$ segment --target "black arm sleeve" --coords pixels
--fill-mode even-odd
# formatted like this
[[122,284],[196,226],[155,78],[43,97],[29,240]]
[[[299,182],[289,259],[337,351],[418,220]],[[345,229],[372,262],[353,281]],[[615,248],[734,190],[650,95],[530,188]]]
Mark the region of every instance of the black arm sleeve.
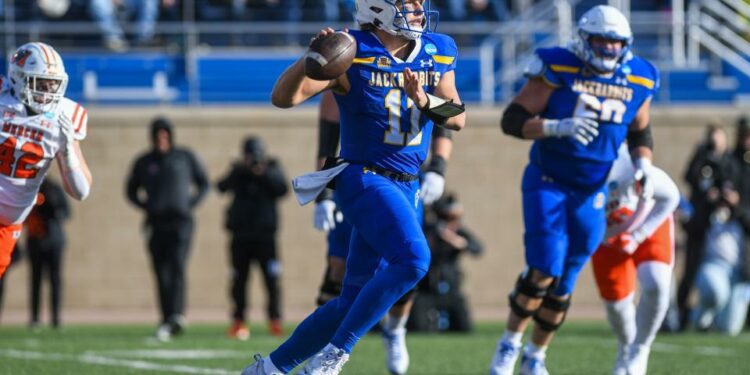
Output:
[[511,103],[505,110],[501,122],[501,129],[506,134],[517,138],[524,139],[522,131],[524,125],[526,121],[534,117],[528,110],[521,105],[516,103]]
[[638,147],[646,147],[653,150],[653,138],[650,124],[643,129],[637,130],[632,130],[628,131],[627,136],[628,147],[630,151]]
[[324,119],[319,119],[318,146],[318,158],[330,157],[334,157],[337,155],[340,133],[340,123],[326,120]]

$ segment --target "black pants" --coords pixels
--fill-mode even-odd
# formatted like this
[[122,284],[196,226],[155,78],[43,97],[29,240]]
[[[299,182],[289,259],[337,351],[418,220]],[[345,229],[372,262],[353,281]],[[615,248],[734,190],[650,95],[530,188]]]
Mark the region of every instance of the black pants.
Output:
[[31,323],[39,323],[39,313],[42,281],[45,276],[49,279],[50,287],[50,302],[51,321],[53,326],[59,326],[60,322],[61,289],[62,283],[61,272],[63,245],[58,243],[54,246],[42,246],[39,241],[29,239],[27,247],[31,268]]
[[267,297],[267,314],[269,319],[277,319],[281,318],[280,309],[280,297],[279,278],[281,269],[276,252],[276,243],[274,239],[260,241],[249,239],[244,239],[240,236],[233,236],[231,247],[231,258],[232,272],[230,293],[234,305],[233,318],[245,321],[245,311],[247,306],[246,295],[247,280],[250,276],[250,266],[253,261],[257,262],[263,274]]
[[193,230],[193,219],[183,219],[178,221],[160,222],[150,222],[151,233],[148,244],[158,288],[158,294],[162,323],[171,323],[176,316],[183,315],[185,304],[186,277],[185,272]]

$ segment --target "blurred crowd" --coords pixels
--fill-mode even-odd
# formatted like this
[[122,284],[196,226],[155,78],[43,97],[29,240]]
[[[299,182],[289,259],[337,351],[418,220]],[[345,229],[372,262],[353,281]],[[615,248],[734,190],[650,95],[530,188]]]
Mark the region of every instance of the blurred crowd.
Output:
[[[0,17],[6,21],[22,22],[26,21],[61,22],[94,21],[101,32],[103,45],[111,51],[122,52],[133,46],[137,47],[163,45],[166,41],[155,37],[158,22],[174,22],[193,19],[198,22],[249,22],[318,22],[341,23],[353,22],[353,13],[355,9],[355,0],[10,0],[0,7]],[[438,22],[499,22],[507,20],[529,8],[539,0],[433,0],[429,6],[439,11]],[[667,7],[662,1],[635,2],[634,10],[661,10]],[[290,39],[280,39],[282,44]]]

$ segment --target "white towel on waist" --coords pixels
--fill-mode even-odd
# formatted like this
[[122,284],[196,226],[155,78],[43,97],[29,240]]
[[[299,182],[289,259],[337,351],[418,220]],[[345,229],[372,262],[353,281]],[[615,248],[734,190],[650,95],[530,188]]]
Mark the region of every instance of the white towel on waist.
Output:
[[315,199],[325,188],[327,184],[350,164],[347,162],[343,162],[331,168],[305,174],[296,177],[292,179],[292,187],[296,197],[300,205],[304,205]]

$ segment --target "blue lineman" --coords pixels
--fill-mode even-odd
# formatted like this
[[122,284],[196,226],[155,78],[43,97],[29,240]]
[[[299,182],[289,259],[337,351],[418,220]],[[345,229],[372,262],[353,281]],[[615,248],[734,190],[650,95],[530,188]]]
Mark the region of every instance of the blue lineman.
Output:
[[[305,76],[302,58],[289,67],[278,80],[272,94],[272,104],[284,108],[292,107],[327,89],[334,91],[340,111],[341,131],[341,156],[346,162],[336,168],[335,184],[341,210],[353,228],[341,295],[318,308],[300,324],[289,339],[267,357],[256,356],[256,362],[244,369],[243,374],[285,374],[312,356],[301,373],[308,374],[339,374],[357,341],[380,320],[392,305],[426,274],[430,260],[430,252],[417,217],[419,186],[417,174],[426,156],[434,122],[455,131],[463,128],[466,119],[461,106],[444,101],[460,102],[454,74],[457,52],[455,42],[447,36],[429,32],[430,7],[421,0],[357,0],[356,18],[363,30],[349,32],[357,44],[357,54],[353,64],[344,75],[329,81],[316,81]],[[319,38],[335,31],[328,27],[319,33]]]
[[649,110],[651,98],[658,87],[658,71],[649,62],[631,54],[632,33],[627,20],[615,7],[596,6],[584,14],[578,24],[578,35],[568,48],[545,48],[536,50],[536,58],[526,70],[528,81],[505,111],[502,120],[502,128],[505,133],[518,138],[534,140],[522,182],[526,259],[527,266],[518,279],[509,299],[511,310],[505,333],[499,341],[490,366],[490,375],[512,374],[521,349],[521,337],[532,318],[536,323],[530,341],[523,350],[520,374],[546,375],[545,353],[554,333],[564,321],[578,274],[603,238],[605,227],[606,179],[620,146],[626,139],[635,165],[639,172],[640,193],[645,200],[654,193],[650,178],[652,141],[649,123]]

